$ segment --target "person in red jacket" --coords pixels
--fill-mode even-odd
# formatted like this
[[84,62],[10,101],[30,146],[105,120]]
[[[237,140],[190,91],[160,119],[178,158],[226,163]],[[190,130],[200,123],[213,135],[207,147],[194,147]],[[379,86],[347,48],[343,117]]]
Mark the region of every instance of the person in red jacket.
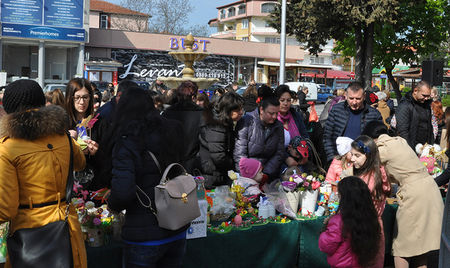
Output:
[[378,215],[372,200],[372,196],[366,183],[359,178],[354,176],[350,176],[341,180],[338,184],[338,191],[340,199],[339,207],[337,214],[327,219],[325,223],[326,229],[321,234],[319,238],[319,249],[323,252],[327,254],[327,261],[331,267],[372,267],[376,262],[376,258],[380,244],[381,233],[380,224],[378,220]]

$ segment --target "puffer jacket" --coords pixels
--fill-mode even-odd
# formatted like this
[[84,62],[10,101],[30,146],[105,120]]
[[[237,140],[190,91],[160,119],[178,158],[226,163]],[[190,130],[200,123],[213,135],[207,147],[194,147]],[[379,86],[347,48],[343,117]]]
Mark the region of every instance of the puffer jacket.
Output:
[[[0,129],[0,223],[10,222],[10,235],[19,229],[40,227],[49,223],[64,219],[67,205],[65,201],[52,205],[22,209],[18,208],[20,204],[39,204],[57,201],[65,197],[70,159],[70,150],[68,137],[65,133],[69,126],[69,119],[64,109],[58,106],[51,105],[37,110],[9,114],[2,117]],[[85,247],[77,214],[75,210],[71,205],[68,219],[73,259],[73,268],[87,267],[87,261]],[[86,162],[84,155],[76,142],[72,140],[73,150],[73,170],[78,171],[84,168]],[[8,260],[5,267],[10,267]]]
[[342,218],[340,214],[336,214],[330,218],[325,232],[321,233],[319,240],[319,249],[323,252],[327,254],[327,259],[328,263],[331,267],[356,268],[361,267],[358,262],[357,256],[352,252],[351,247],[351,243],[350,238],[344,238],[342,234],[342,227],[343,223]]
[[182,158],[181,162],[188,172],[192,174],[194,170],[200,168],[200,163],[198,155],[199,149],[199,134],[202,117],[203,109],[194,103],[190,101],[180,101],[167,108],[162,114],[162,116],[169,119],[177,120],[182,124],[183,128],[182,130],[184,134],[182,138],[184,142],[184,146],[182,150]]
[[[280,173],[280,168],[286,157],[284,147],[284,132],[282,123],[277,120],[270,126],[265,126],[261,120],[258,109],[255,109],[254,111],[245,115],[238,123],[236,127],[237,131],[237,137],[234,152],[235,169],[239,171],[239,162],[242,157],[258,159],[262,163],[263,167],[263,173],[268,175],[270,179],[276,178]],[[267,131],[267,135],[264,133]]]
[[[398,135],[406,140],[412,149],[415,150],[415,140],[416,142],[418,124],[424,122],[420,122],[419,117],[418,111],[416,110],[416,106],[421,104],[416,103],[413,98],[409,91],[402,99],[396,110],[395,116],[397,124],[396,127]],[[428,101],[422,105],[427,112],[427,116],[429,119],[427,123],[428,124],[427,143],[433,145],[434,141],[433,129],[431,121],[431,110],[430,101]]]
[[[340,102],[335,104],[329,114],[324,130],[324,146],[328,162],[332,161],[334,156],[338,155],[336,145],[336,139],[344,134],[348,119],[349,119],[350,108],[346,102]],[[361,131],[363,131],[368,122],[373,121],[377,121],[382,122],[382,117],[378,110],[372,107],[365,104],[362,112],[361,123]]]
[[209,109],[204,112],[205,119],[203,124],[201,125],[199,138],[200,142],[200,149],[199,153],[202,169],[202,174],[205,179],[205,185],[208,190],[215,186],[226,185],[230,185],[232,181],[228,178],[227,171],[234,169],[233,160],[233,153],[236,135],[233,129],[233,124],[231,121],[227,126],[217,120],[216,116],[212,110]]
[[[188,227],[185,227],[175,231],[166,230],[159,227],[156,217],[146,208],[139,202],[136,196],[137,186],[141,188],[151,200],[153,207],[155,210],[154,187],[158,185],[162,176],[157,166],[148,151],[151,151],[156,157],[161,167],[162,171],[172,162],[178,162],[181,158],[182,151],[178,149],[182,141],[182,126],[178,122],[153,115],[148,117],[148,119],[141,122],[137,121],[132,121],[119,136],[113,148],[112,157],[112,171],[111,194],[108,200],[109,207],[117,212],[126,209],[125,223],[122,229],[122,239],[136,242],[158,240],[174,236]],[[146,204],[149,203],[144,195],[139,194],[141,200]]]

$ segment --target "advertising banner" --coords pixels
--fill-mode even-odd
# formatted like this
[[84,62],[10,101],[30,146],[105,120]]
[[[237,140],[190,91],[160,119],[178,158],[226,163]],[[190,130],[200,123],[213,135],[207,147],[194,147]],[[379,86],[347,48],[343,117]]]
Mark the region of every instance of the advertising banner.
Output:
[[1,8],[2,36],[6,36],[26,38],[47,39],[74,41],[84,42],[86,34],[83,28],[84,0],[0,0],[1,4]]
[[[111,54],[113,59],[123,64],[123,67],[118,67],[118,76],[119,80],[125,79],[129,79],[152,82],[160,76],[169,77],[181,77],[184,64],[171,57],[167,52],[159,51],[150,51],[126,49],[112,49]],[[226,85],[232,83],[235,79],[235,61],[234,57],[217,55],[211,54],[203,60],[194,63],[195,73],[195,77],[204,78],[217,78],[220,80],[219,84]]]

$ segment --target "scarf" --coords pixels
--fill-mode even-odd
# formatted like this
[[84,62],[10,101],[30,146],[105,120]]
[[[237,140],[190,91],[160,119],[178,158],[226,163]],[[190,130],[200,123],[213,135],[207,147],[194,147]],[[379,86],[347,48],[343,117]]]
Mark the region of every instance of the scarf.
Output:
[[286,122],[288,122],[288,127],[287,129],[290,135],[291,139],[297,136],[301,136],[296,125],[293,117],[290,111],[287,111],[289,112],[285,115],[284,116],[280,113],[278,113],[278,120],[282,122],[283,124]]

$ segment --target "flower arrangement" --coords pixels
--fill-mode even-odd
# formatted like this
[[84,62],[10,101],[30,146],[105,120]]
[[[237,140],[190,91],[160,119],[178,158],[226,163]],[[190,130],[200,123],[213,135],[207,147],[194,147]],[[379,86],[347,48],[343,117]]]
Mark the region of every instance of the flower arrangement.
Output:
[[99,207],[95,207],[95,203],[91,201],[85,202],[80,198],[73,198],[72,203],[76,208],[79,220],[82,226],[88,228],[95,228],[93,229],[101,228],[106,230],[110,228],[112,223],[114,219],[114,215],[110,212],[105,204]]
[[322,175],[315,176],[306,174],[307,173],[302,173],[304,174],[294,174],[290,177],[288,181],[283,181],[281,184],[283,188],[286,192],[300,191],[315,190],[319,189],[324,181],[324,176]]

